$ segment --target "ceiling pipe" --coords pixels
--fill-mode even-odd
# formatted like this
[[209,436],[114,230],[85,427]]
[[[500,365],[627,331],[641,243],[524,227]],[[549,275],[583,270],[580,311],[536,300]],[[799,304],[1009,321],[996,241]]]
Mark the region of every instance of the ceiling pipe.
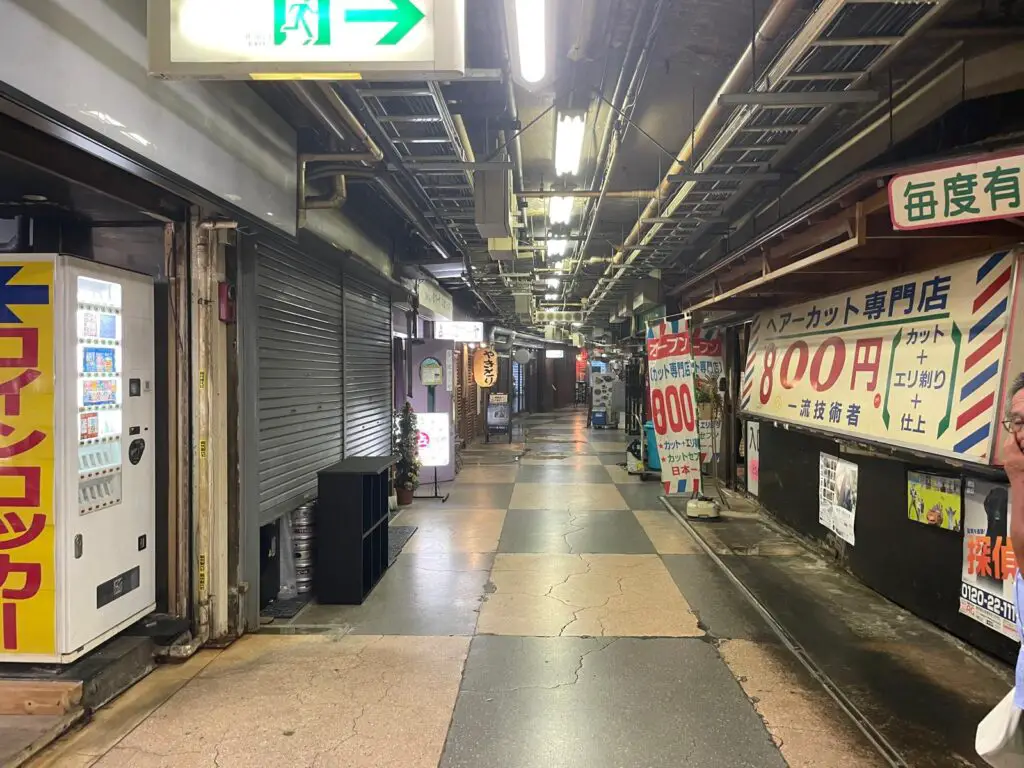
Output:
[[599,189],[591,190],[530,190],[520,193],[521,197],[538,199],[559,197],[582,198],[612,198],[625,199],[641,197],[649,197],[656,194],[656,190],[639,189],[635,190],[616,190],[612,191]]
[[[509,32],[506,14],[499,8],[497,14],[499,21],[499,36],[505,60],[505,70],[503,77],[506,94],[508,116],[514,127],[519,125],[519,121],[515,91],[515,87],[512,74],[513,66],[509,40]],[[518,192],[524,189],[523,158],[520,139],[520,132],[518,128],[513,128],[513,136],[507,146],[513,165],[513,190]]]
[[338,123],[339,116],[348,127],[350,117],[358,126],[358,122],[344,103],[339,104],[345,111],[338,110],[336,102],[330,102],[333,111],[328,110],[320,100],[313,93],[307,85],[297,82],[288,82],[287,87],[303,106],[313,114],[346,146],[350,144],[353,135],[360,139],[367,151],[363,153],[335,154],[330,155],[331,160],[358,163],[368,163],[383,161],[383,153],[368,135],[364,142],[360,134],[365,134],[361,127],[357,131],[349,126],[349,130],[343,129]]
[[334,177],[333,190],[330,194],[323,196],[304,196],[302,207],[304,210],[327,209],[338,209],[344,206],[348,199],[346,175],[340,174]]
[[[718,102],[722,95],[748,89],[754,74],[753,69],[757,53],[762,50],[776,38],[786,21],[799,5],[799,0],[776,0],[770,8],[748,47],[720,87],[666,174],[658,189],[632,228],[624,243],[627,248],[638,243],[644,226],[640,219],[659,217],[662,201],[670,197],[674,185],[666,178],[683,173],[693,157],[695,147],[703,141],[710,130],[720,119],[726,109]],[[604,282],[609,282],[602,295],[607,294],[619,279],[619,273],[613,274],[613,270],[608,268],[589,295],[588,306],[596,306],[594,299]],[[611,267],[621,262],[626,250],[615,254]]]
[[[419,206],[410,205],[406,206],[414,218],[410,219],[420,235],[445,259],[449,259],[448,247],[442,242],[424,214],[426,212],[436,214],[428,199],[422,212]],[[472,264],[468,252],[462,251],[465,281],[472,292],[488,310],[498,316],[501,314],[493,300],[478,288],[472,274]],[[382,151],[387,157],[387,163],[414,189],[420,188],[416,179],[406,166],[403,157],[389,142]],[[353,112],[358,121],[374,126],[378,134],[386,138],[387,134],[356,92],[350,86],[349,91],[357,106]],[[404,199],[406,196],[403,190],[391,181],[390,176],[382,175],[390,189],[388,196],[399,195]],[[439,110],[447,110],[447,106],[443,101],[437,105]],[[364,131],[372,142],[368,131]],[[330,85],[322,85],[333,90]]]
[[584,216],[586,234],[577,251],[578,257],[569,280],[567,295],[573,291],[577,282],[584,255],[592,240],[603,203],[609,194],[608,186],[621,140],[628,128],[627,122],[620,133],[614,130],[616,118],[627,103],[632,105],[636,104],[636,95],[643,77],[640,73],[645,72],[664,9],[667,4],[664,0],[657,0],[647,34],[630,77],[626,79],[627,65],[637,45],[643,14],[638,14],[631,31],[622,66],[613,94],[612,103],[615,108],[607,107],[600,148],[595,169],[594,181],[601,180],[596,202],[589,204]]
[[[380,147],[361,125],[355,116],[336,93],[328,101],[334,107],[333,111],[327,111],[302,83],[290,83],[289,87],[302,103],[308,107],[343,144],[348,144],[352,136],[347,129],[352,127],[349,123],[350,119],[358,125],[358,131],[352,131],[365,145],[367,152],[378,162],[383,160],[384,154]],[[415,204],[408,197],[384,172],[378,172],[372,178],[374,182],[427,243],[443,258],[450,259],[448,249]],[[326,84],[318,83],[324,88],[331,89]],[[332,156],[335,160],[340,156]]]

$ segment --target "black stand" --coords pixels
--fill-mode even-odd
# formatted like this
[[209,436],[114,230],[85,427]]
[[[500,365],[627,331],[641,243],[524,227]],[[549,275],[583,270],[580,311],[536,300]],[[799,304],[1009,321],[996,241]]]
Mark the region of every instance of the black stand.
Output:
[[433,494],[428,496],[414,496],[413,499],[428,500],[440,499],[441,503],[445,503],[448,499],[450,494],[441,495],[439,489],[438,474],[437,467],[434,467]]

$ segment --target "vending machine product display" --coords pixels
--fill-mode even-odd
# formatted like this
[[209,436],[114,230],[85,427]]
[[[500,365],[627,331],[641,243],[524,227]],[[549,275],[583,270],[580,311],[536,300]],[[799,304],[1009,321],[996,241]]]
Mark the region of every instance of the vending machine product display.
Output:
[[5,255],[0,264],[0,662],[72,662],[155,608],[155,441],[153,284],[151,278],[62,255]]

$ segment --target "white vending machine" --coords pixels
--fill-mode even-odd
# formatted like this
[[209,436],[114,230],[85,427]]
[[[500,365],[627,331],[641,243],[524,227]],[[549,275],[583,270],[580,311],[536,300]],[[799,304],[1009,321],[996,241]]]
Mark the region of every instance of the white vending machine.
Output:
[[0,255],[0,662],[67,663],[79,658],[155,608],[155,441],[153,284],[151,278],[64,255]]

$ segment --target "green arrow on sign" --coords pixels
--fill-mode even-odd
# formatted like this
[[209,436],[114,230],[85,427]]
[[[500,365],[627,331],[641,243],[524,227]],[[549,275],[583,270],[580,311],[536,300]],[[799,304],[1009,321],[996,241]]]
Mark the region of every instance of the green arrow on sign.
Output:
[[345,22],[356,23],[392,23],[395,25],[377,43],[377,45],[396,45],[426,16],[411,0],[391,0],[394,9],[354,10],[345,10]]

